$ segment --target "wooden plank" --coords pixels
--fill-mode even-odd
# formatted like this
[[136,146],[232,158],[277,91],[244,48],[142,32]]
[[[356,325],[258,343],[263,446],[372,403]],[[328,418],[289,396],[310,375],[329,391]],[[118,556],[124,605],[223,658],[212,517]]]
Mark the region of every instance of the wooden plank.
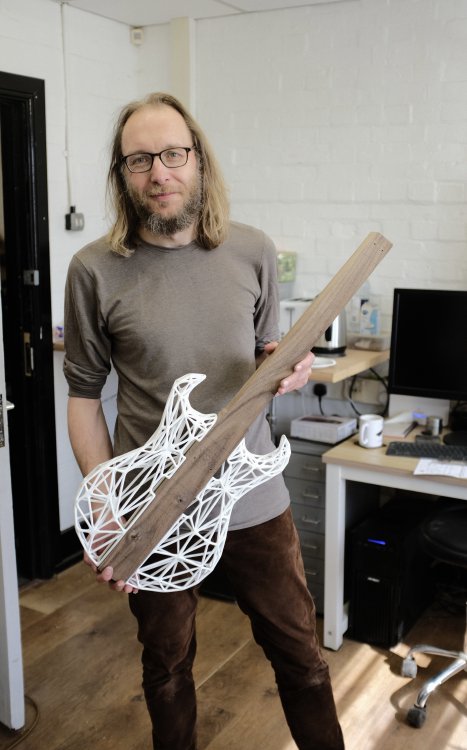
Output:
[[47,614],[72,601],[89,589],[95,589],[95,577],[88,566],[82,564],[73,566],[65,574],[61,573],[51,578],[46,589],[39,582],[22,589],[20,597],[21,606]]
[[296,746],[293,742],[283,714],[273,672],[262,651],[251,639],[242,651],[236,654],[218,670],[211,680],[197,691],[200,717],[199,735],[201,748],[212,750],[250,750],[260,748],[292,750]]
[[94,582],[93,587],[82,594],[79,598],[79,604],[75,601],[60,607],[55,611],[42,617],[29,626],[25,633],[28,637],[23,640],[23,656],[30,666],[36,662],[49,657],[52,646],[55,649],[67,644],[80,633],[84,631],[93,632],[99,625],[105,612],[106,616],[115,620],[120,618],[124,624],[129,620],[133,625],[133,620],[125,596],[119,597],[113,592],[104,587],[99,586]]
[[[95,584],[92,594],[75,568],[59,576],[77,582],[76,597],[63,605],[58,598],[56,611],[46,614],[36,612],[43,626],[32,625],[23,633],[26,692],[35,702],[36,708],[27,703],[25,732],[15,733],[0,725],[0,750],[6,750],[18,739],[21,750],[82,750],[95,747],[101,750],[148,750],[151,730],[141,689],[140,646],[136,640],[136,624],[128,609],[127,597]],[[447,663],[441,658],[424,659],[416,680],[400,677],[400,662],[411,644],[426,642],[449,648],[461,648],[465,623],[463,612],[455,615],[443,609],[429,608],[402,642],[390,650],[345,639],[340,651],[326,651],[347,750],[435,750],[467,747],[467,726],[464,707],[467,701],[467,679],[460,673],[429,698],[427,724],[419,731],[405,724],[406,711],[413,703],[423,681]],[[194,666],[199,702],[199,750],[294,750],[277,694],[272,669],[250,634],[249,622],[233,603],[201,598],[198,619],[198,656]],[[37,589],[50,603],[52,582],[43,582]],[[38,709],[39,721],[28,736]],[[322,637],[322,619],[318,617],[318,634]],[[63,623],[69,623],[68,635],[64,632]]]
[[100,566],[101,570],[108,565],[113,567],[115,580],[127,580],[150,554],[157,544],[196,497],[238,444],[253,421],[268,405],[282,379],[288,375],[295,364],[304,358],[318,339],[389,251],[392,245],[384,236],[371,232],[324,289],[314,300],[279,344],[273,355],[268,357],[221,412],[215,425],[200,443],[196,443],[187,451],[184,462],[170,479],[163,481],[157,490],[157,501],[151,503],[127,532],[111,550]]
[[195,684],[199,687],[209,680],[215,672],[219,669],[219,665],[226,663],[237,653],[243,649],[251,640],[251,631],[249,619],[244,615],[235,603],[201,597],[199,604],[196,623],[198,650],[194,668]]

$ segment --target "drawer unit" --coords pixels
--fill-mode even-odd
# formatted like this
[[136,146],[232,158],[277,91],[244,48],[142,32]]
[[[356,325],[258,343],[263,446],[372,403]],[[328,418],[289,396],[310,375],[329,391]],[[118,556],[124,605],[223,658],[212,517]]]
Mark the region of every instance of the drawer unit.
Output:
[[325,485],[324,481],[315,481],[315,482],[297,479],[286,475],[287,486],[291,497],[294,501],[317,507],[325,508]]
[[302,554],[311,557],[315,557],[324,560],[324,542],[325,538],[324,533],[300,529],[299,532],[301,544]]
[[330,448],[329,444],[290,439],[291,456],[288,464],[284,471],[284,475],[292,500],[301,503],[314,506],[324,507],[325,499],[325,467],[321,457],[324,452]]
[[299,531],[313,531],[324,535],[325,525],[325,509],[309,505],[298,503],[293,499],[291,506],[292,512],[296,526]]
[[[325,478],[325,467],[321,460],[320,455],[316,455],[303,453],[295,453],[293,448],[290,459],[285,472],[288,476],[313,481],[324,482]],[[291,445],[296,441],[291,441]]]
[[303,554],[303,560],[305,569],[305,573],[308,580],[314,583],[320,584],[324,584],[324,559],[312,558],[309,557],[305,554]]
[[325,534],[325,467],[321,459],[322,453],[330,448],[329,444],[291,439],[290,442],[292,451],[290,461],[284,472],[284,478],[290,494],[292,512],[299,536],[308,587],[314,599],[317,613],[322,613],[324,604],[324,556]]

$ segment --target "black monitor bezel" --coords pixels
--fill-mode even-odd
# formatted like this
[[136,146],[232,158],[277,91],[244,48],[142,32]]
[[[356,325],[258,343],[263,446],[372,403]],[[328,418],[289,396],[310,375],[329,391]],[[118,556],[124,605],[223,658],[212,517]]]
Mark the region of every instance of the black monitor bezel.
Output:
[[[412,296],[414,300],[419,299],[423,296],[425,300],[428,298],[438,305],[440,300],[447,295],[463,295],[465,299],[465,308],[467,312],[467,291],[461,290],[425,289],[407,288],[394,288],[393,313],[391,331],[390,356],[388,374],[388,394],[411,396],[422,398],[440,399],[452,401],[467,401],[467,375],[466,373],[465,387],[462,391],[454,387],[450,387],[447,383],[441,384],[439,388],[409,385],[399,382],[397,367],[397,358],[400,324],[399,306],[401,298]],[[427,366],[429,366],[430,357],[437,356],[434,352],[426,352]],[[467,328],[467,313],[464,321],[457,321],[457,325],[463,325]]]

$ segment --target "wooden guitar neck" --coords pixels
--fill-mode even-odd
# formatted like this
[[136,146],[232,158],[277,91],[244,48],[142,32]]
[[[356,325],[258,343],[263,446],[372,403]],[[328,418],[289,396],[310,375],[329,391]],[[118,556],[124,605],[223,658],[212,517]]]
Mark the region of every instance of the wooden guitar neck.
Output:
[[148,506],[135,523],[109,553],[101,567],[113,566],[113,580],[127,580],[154,549],[157,544],[196,497],[238,444],[257,416],[267,407],[277,390],[280,381],[289,375],[295,364],[302,360],[392,247],[391,243],[379,233],[370,233],[353,254],[311,304],[279,344],[276,349],[261,365],[220,413],[214,426],[201,442],[194,445],[187,451],[184,462],[172,477],[163,481],[158,487],[156,500]]

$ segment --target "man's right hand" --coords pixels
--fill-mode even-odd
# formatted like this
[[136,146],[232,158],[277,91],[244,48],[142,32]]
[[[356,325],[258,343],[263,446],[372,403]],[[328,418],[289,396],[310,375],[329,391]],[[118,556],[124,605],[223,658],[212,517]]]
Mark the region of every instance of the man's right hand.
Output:
[[129,594],[138,592],[138,589],[122,580],[116,581],[113,580],[113,567],[108,566],[101,572],[99,572],[94,562],[90,558],[87,553],[84,553],[83,559],[84,563],[91,567],[91,568],[96,575],[97,582],[107,584],[112,590]]

